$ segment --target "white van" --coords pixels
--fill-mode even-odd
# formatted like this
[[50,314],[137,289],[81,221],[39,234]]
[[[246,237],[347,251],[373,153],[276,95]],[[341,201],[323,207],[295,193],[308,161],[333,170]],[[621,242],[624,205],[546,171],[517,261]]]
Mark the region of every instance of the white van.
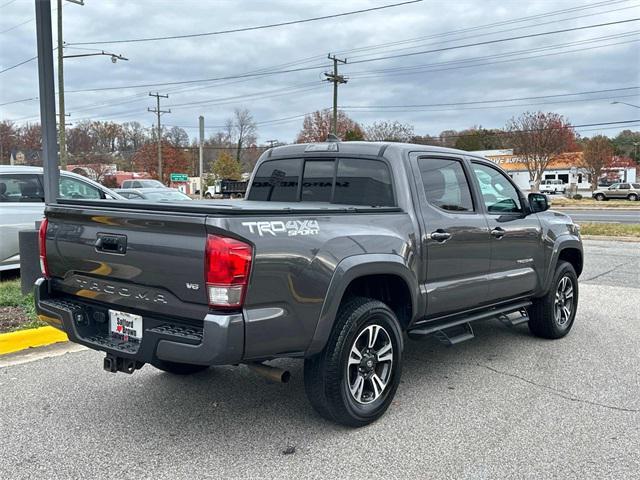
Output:
[[564,194],[566,191],[566,184],[562,180],[556,179],[548,179],[542,181],[540,185],[540,192],[543,193],[556,194],[560,193]]

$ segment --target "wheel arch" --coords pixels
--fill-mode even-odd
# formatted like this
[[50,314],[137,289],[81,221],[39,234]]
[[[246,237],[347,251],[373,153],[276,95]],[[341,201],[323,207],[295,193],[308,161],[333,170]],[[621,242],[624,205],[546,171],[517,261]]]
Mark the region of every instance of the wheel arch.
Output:
[[578,237],[570,236],[560,236],[556,241],[554,246],[549,264],[546,273],[544,287],[542,290],[542,294],[546,293],[550,287],[559,261],[566,261],[572,264],[578,277],[579,277],[583,270],[584,260],[582,244]]
[[400,321],[403,331],[407,327],[419,311],[417,279],[405,262],[404,258],[393,254],[367,254],[348,257],[338,264],[330,283],[313,336],[305,355],[310,356],[320,352],[324,347],[332,330],[338,310],[343,301],[352,296],[362,296],[369,297],[385,302],[392,309]]

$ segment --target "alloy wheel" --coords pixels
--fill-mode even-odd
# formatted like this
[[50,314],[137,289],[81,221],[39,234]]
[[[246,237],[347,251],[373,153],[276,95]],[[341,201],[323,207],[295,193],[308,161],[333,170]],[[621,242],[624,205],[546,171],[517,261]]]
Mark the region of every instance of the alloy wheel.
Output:
[[554,317],[556,322],[559,326],[563,327],[570,321],[574,306],[574,289],[573,282],[570,277],[565,275],[560,280],[557,287],[554,304]]
[[360,404],[369,404],[380,398],[391,379],[393,366],[393,345],[390,336],[383,326],[372,324],[363,329],[356,338],[353,343],[350,351],[346,368],[346,378],[348,389],[353,399]]

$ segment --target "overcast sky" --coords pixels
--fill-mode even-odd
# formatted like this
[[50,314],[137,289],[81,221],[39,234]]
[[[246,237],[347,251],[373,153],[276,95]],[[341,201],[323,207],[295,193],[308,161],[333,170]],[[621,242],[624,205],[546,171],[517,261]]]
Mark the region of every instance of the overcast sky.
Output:
[[[205,115],[208,136],[238,107],[249,108],[258,124],[259,140],[293,141],[303,121],[295,116],[332,106],[332,87],[321,79],[329,64],[326,57],[329,52],[348,58],[349,63],[339,68],[350,80],[340,88],[339,102],[353,119],[365,125],[377,120],[396,120],[414,125],[416,134],[436,134],[445,129],[462,129],[477,125],[502,128],[508,119],[525,110],[555,111],[566,116],[576,125],[639,119],[640,109],[610,102],[615,100],[640,104],[638,89],[506,102],[421,107],[409,112],[405,105],[429,105],[501,100],[638,87],[640,82],[640,21],[442,51],[397,57],[397,55],[630,19],[640,18],[640,1],[603,1],[425,0],[419,3],[313,22],[223,35],[133,43],[81,45],[65,49],[65,55],[93,52],[79,48],[103,49],[129,58],[114,64],[103,56],[65,59],[66,108],[72,123],[84,119],[140,122],[151,127],[156,117],[146,109],[156,102],[147,93],[157,91],[170,96],[161,105],[173,111],[162,118],[167,125],[184,127],[191,137],[195,135],[198,115]],[[200,33],[305,19],[391,4],[401,0],[341,1],[86,0],[83,7],[64,1],[64,37],[67,44]],[[0,0],[0,71],[36,55],[34,0]],[[36,60],[0,74],[0,104],[38,97]],[[0,119],[10,119],[18,123],[40,120],[37,99],[0,106]],[[225,77],[261,70],[307,69],[259,77],[199,83],[126,88],[131,86]],[[597,133],[615,135],[622,127],[606,128],[578,130],[587,137]],[[84,92],[73,91],[107,87],[118,89]],[[510,21],[536,15],[540,17],[518,22]],[[400,106],[384,110],[380,106]],[[563,13],[543,14],[572,9]]]

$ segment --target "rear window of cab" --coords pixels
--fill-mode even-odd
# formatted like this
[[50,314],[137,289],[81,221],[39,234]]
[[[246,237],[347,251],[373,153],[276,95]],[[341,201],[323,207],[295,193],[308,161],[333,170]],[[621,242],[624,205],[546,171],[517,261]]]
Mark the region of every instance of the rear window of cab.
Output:
[[350,158],[326,159],[287,159],[269,160],[260,165],[253,180],[247,200],[296,202],[300,201],[332,203],[365,206],[395,206],[395,202],[391,177],[387,164],[381,160]]

